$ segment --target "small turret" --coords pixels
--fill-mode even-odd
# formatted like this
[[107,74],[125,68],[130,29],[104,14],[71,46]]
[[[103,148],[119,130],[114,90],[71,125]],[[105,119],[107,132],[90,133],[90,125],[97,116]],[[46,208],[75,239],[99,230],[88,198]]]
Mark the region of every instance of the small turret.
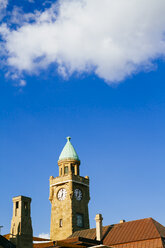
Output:
[[70,141],[71,139],[71,137],[67,137],[67,142],[62,151],[59,157],[58,163],[59,167],[59,176],[64,176],[69,174],[78,175],[79,175],[79,170],[80,160],[73,146]]

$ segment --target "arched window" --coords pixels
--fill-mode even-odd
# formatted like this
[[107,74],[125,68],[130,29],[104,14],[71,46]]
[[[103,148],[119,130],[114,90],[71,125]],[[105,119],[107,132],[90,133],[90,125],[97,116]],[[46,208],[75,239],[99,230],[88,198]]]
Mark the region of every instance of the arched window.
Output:
[[67,175],[68,173],[68,166],[65,166],[64,169],[64,174]]

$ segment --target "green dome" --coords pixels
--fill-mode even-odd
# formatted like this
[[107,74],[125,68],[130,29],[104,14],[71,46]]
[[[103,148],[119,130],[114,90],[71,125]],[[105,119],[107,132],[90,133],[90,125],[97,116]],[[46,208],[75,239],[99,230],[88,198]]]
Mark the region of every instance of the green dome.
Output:
[[75,150],[70,141],[71,137],[67,137],[67,142],[62,151],[59,157],[59,160],[71,159],[78,160],[79,162],[79,158]]

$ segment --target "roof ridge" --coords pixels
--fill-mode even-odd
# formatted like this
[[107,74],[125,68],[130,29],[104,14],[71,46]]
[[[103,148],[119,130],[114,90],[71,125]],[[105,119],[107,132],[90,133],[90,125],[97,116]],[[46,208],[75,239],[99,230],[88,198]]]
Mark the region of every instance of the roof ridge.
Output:
[[160,233],[157,227],[154,222],[156,221],[152,218],[151,219],[151,220],[158,233],[160,236],[161,237]]
[[[122,223],[116,223],[115,225],[115,223],[108,225],[102,227],[114,226],[119,225],[120,225],[128,223],[142,221],[152,219],[152,217],[148,217],[148,218],[139,219],[135,220],[126,221]],[[93,227],[93,229],[94,229],[94,228]]]
[[108,234],[110,230],[113,226],[114,225],[110,225],[106,226],[107,228],[107,229],[103,236],[101,240],[103,241]]
[[[108,225],[103,226],[103,228],[105,228],[108,227],[106,228],[113,226],[120,225],[128,223],[141,221],[144,220],[149,220],[150,219],[155,220],[151,218],[153,217],[148,217],[146,218],[140,219],[127,221],[122,223],[116,223],[115,225],[115,223]],[[97,228],[95,226],[94,228],[90,228],[81,230],[74,231],[77,232],[82,231],[80,232],[88,230],[93,230]]]
[[165,227],[157,221],[155,219],[151,218],[152,221],[154,226],[155,226],[156,229],[161,238],[162,238],[162,234],[160,228],[159,230],[158,226],[161,228],[165,229]]
[[153,219],[150,217],[146,218],[145,218],[134,220],[126,221],[122,223],[117,223],[113,225],[118,225],[132,222],[138,222],[139,221]]

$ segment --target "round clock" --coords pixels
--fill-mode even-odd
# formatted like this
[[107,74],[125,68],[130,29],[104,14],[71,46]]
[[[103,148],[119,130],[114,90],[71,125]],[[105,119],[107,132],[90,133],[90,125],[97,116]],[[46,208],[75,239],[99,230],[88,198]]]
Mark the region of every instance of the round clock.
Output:
[[74,191],[74,195],[76,199],[76,200],[80,201],[82,198],[82,191],[79,189],[75,189]]
[[61,201],[65,199],[66,197],[67,192],[66,189],[62,188],[58,191],[57,196],[58,200],[62,200]]

